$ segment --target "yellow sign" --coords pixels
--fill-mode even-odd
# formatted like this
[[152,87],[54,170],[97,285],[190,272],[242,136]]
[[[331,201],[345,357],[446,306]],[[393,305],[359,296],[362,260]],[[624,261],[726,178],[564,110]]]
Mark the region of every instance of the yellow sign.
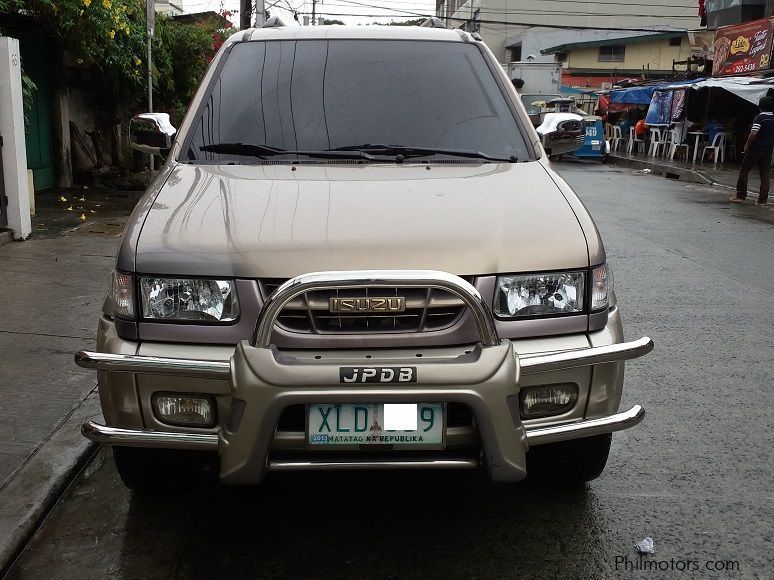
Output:
[[747,37],[739,35],[732,43],[730,50],[731,54],[734,55],[741,53],[747,53],[750,49],[750,43]]

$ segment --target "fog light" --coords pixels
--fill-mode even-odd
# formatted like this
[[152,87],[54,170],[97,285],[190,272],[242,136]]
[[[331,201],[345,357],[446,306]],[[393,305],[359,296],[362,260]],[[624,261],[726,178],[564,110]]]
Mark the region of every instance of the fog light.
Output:
[[201,427],[209,427],[214,426],[215,422],[214,406],[211,397],[187,394],[183,395],[167,393],[155,393],[153,399],[154,413],[160,421],[171,425]]
[[520,393],[520,410],[522,419],[529,419],[559,415],[566,412],[575,405],[578,395],[578,388],[576,384],[569,383],[563,384],[524,388]]

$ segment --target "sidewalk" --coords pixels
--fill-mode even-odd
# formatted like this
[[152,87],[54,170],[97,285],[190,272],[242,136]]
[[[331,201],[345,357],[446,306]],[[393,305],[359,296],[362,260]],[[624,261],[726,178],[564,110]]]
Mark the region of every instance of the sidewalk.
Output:
[[[739,164],[727,161],[725,164],[699,163],[694,164],[690,161],[676,160],[661,157],[631,156],[622,151],[615,151],[610,154],[610,163],[641,170],[648,169],[656,174],[675,179],[709,185],[716,185],[729,190],[729,197],[735,190],[739,168]],[[748,199],[757,200],[760,182],[756,168],[749,173],[748,186]]]
[[[27,241],[0,244],[0,306],[0,350],[3,354],[0,366],[0,387],[3,397],[3,411],[0,423],[0,571],[7,562],[3,558],[12,556],[14,543],[25,541],[24,524],[46,506],[46,495],[55,495],[56,487],[66,481],[74,467],[88,449],[88,442],[71,436],[78,426],[68,424],[68,420],[100,412],[93,392],[96,384],[95,372],[75,367],[72,357],[77,350],[94,347],[97,321],[124,224],[140,194],[136,193],[82,190],[57,192],[37,196],[38,213],[33,219],[33,236]],[[36,500],[39,505],[20,505],[20,494]],[[65,425],[72,427],[66,436],[57,435]],[[27,474],[22,482],[14,481],[21,472]]]

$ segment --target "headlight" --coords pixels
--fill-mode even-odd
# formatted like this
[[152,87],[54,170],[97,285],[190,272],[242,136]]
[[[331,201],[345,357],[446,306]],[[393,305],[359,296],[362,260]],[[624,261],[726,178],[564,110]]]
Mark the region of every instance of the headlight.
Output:
[[513,318],[544,315],[573,314],[583,312],[584,306],[586,272],[581,271],[553,273],[499,276],[498,280],[497,293],[495,300],[495,315],[502,317]]
[[228,280],[154,278],[148,277],[139,280],[142,317],[146,319],[181,321],[232,322],[238,318],[239,310],[233,282]]

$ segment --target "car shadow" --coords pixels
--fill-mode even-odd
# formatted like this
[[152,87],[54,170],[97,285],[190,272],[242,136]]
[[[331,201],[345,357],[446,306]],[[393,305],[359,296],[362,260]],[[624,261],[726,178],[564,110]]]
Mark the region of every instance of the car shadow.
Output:
[[[176,536],[174,569],[168,571],[178,577],[274,577],[425,578],[522,576],[529,569],[529,577],[554,577],[563,570],[571,577],[592,577],[604,563],[596,560],[590,546],[603,541],[606,533],[600,526],[594,493],[589,487],[566,489],[523,484],[493,484],[471,473],[413,472],[271,474],[262,485],[246,488],[227,487],[216,484],[180,495],[132,496],[126,522],[121,561],[123,570],[138,570],[148,567],[148,550],[162,549],[165,532]],[[156,531],[154,546],[147,546],[149,529]],[[173,530],[181,525],[185,530],[183,536]]]

